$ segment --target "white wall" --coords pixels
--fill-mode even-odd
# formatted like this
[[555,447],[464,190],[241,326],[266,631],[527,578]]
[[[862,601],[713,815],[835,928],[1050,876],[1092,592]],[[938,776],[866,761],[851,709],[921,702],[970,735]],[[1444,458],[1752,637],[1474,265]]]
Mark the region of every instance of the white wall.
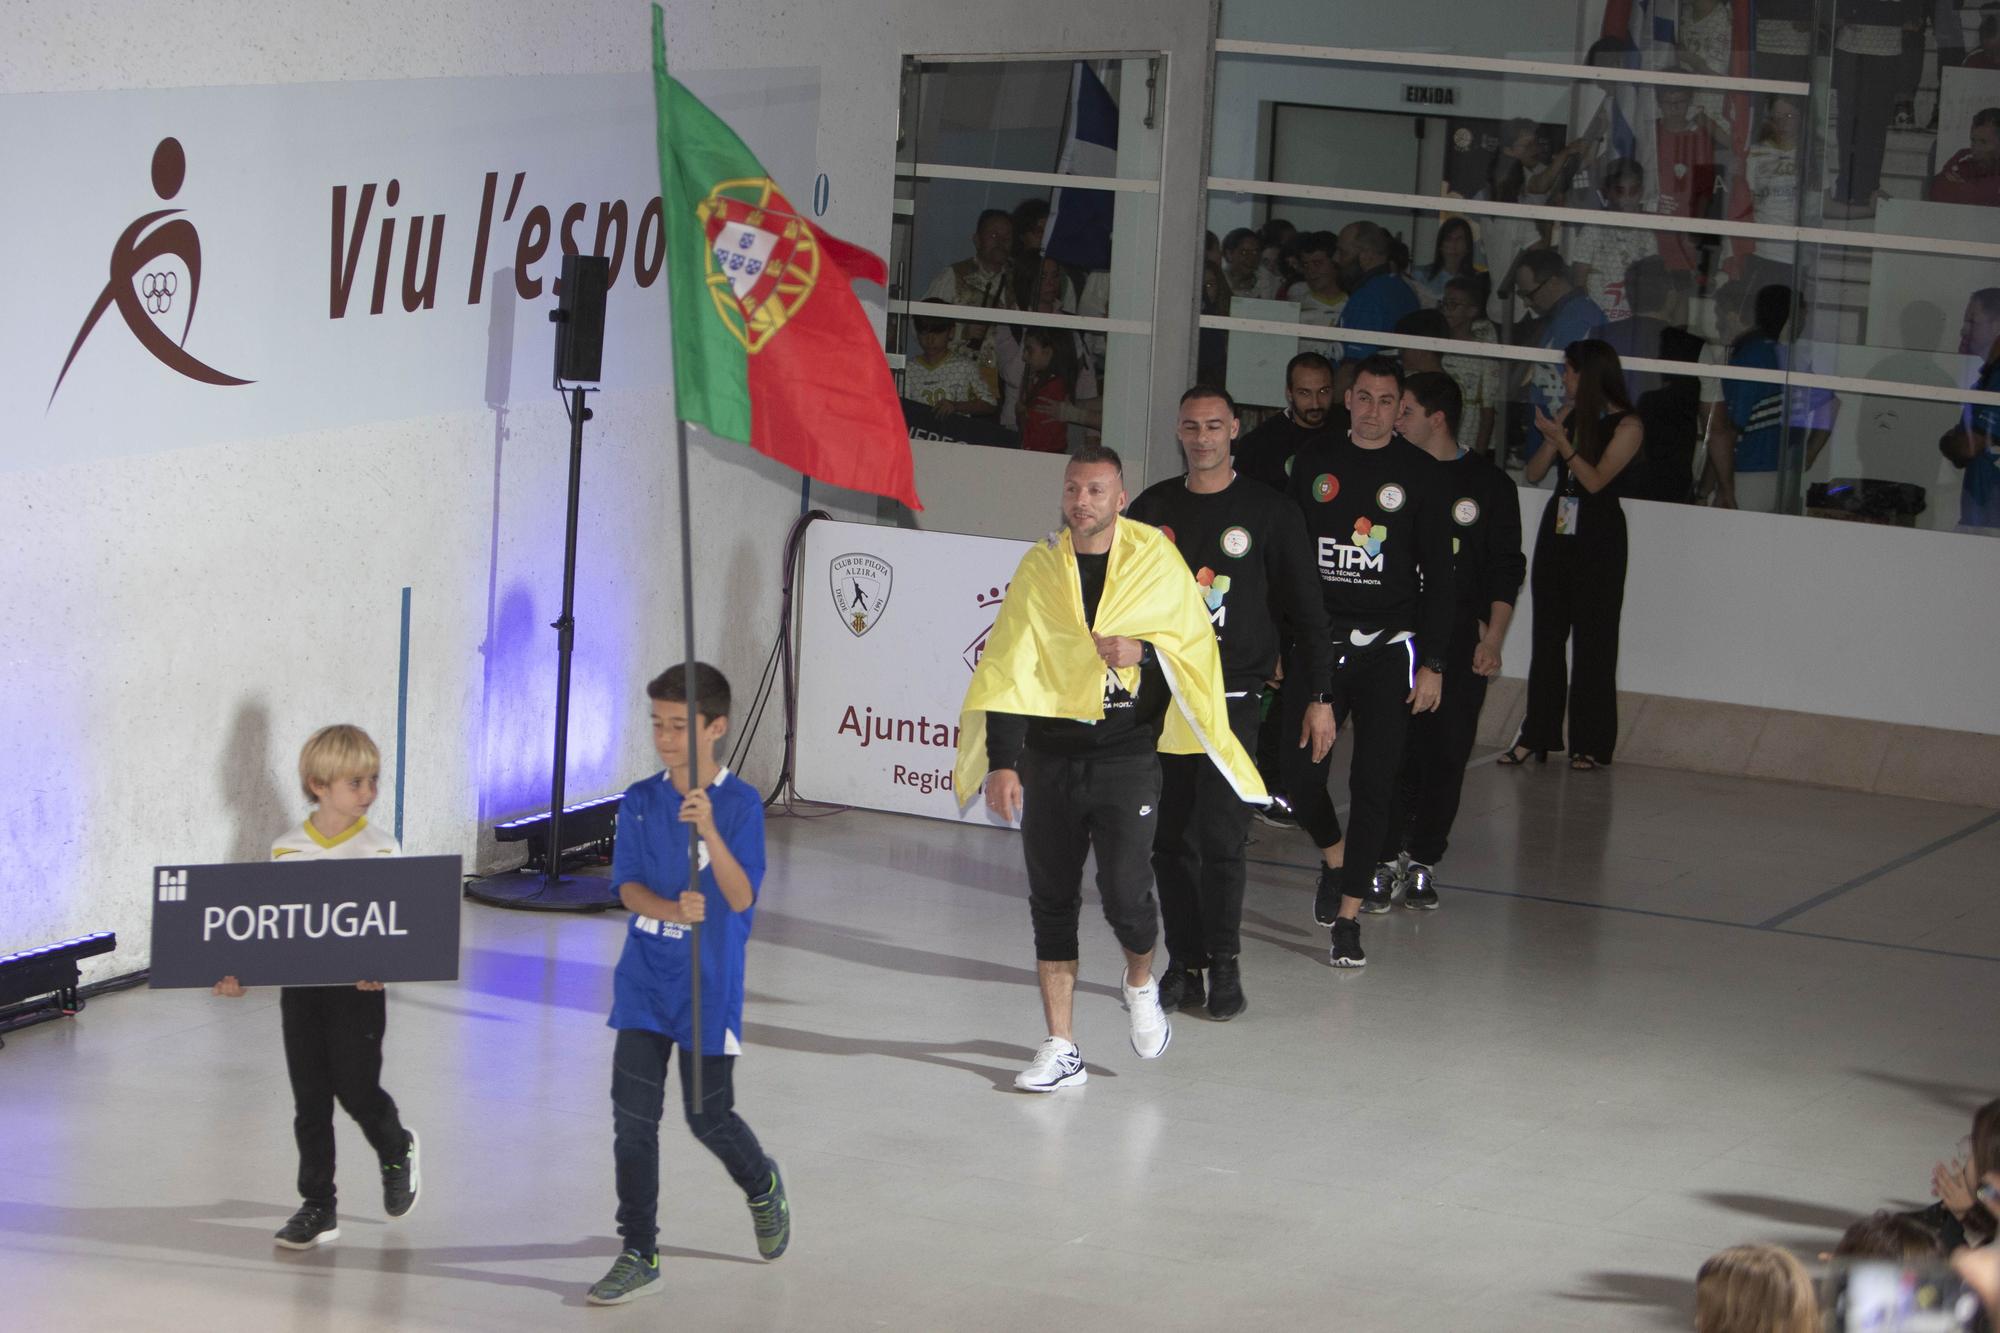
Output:
[[[0,504],[0,726],[0,951],[102,927],[118,930],[122,947],[94,976],[133,969],[146,961],[148,869],[157,863],[255,856],[301,808],[290,776],[298,744],[314,725],[345,717],[393,739],[398,590],[415,588],[405,834],[412,849],[475,854],[492,806],[492,771],[507,768],[509,792],[537,786],[550,707],[567,425],[550,404],[390,421],[11,473]],[[649,63],[644,6],[591,0],[555,8],[479,2],[276,7],[240,0],[114,1],[99,5],[0,8],[0,134],[37,94],[143,88],[636,71]],[[822,102],[816,154],[833,187],[823,225],[852,241],[887,252],[900,58],[906,52],[1167,50],[1167,229],[1194,251],[1205,140],[1204,89],[1212,12],[1201,0],[1023,0],[977,9],[904,0],[748,1],[722,8],[681,0],[667,6],[669,42],[680,71],[818,62]],[[639,686],[681,649],[669,397],[662,391],[625,391],[597,403],[584,495],[579,664],[570,791],[577,797],[615,789],[651,768]],[[693,467],[702,579],[695,612],[703,646],[748,691],[775,628],[778,546],[801,501],[798,479],[740,449],[703,448]],[[1151,347],[1156,418],[1165,420],[1192,359],[1186,321],[1174,320]],[[1162,261],[1162,309],[1194,309],[1194,265]],[[63,181],[15,181],[14,196],[60,207]],[[768,781],[775,747],[763,745],[747,776]]]
[[[2000,539],[1648,502],[1626,502],[1630,549],[1617,679],[1621,690],[1994,735],[2000,733],[2000,711],[1993,691],[1993,663],[2000,658]],[[1503,654],[1506,676],[1525,677],[1529,668],[1532,595],[1523,597]],[[1549,492],[1523,487],[1519,498],[1530,549]]]

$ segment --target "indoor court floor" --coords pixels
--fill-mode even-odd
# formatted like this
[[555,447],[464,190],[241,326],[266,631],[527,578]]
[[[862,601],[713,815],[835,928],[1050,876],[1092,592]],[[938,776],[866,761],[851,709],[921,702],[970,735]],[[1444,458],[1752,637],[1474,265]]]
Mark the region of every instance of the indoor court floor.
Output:
[[741,1196],[673,1114],[663,1129],[663,1297],[608,1311],[584,1307],[582,1294],[614,1256],[607,1007],[623,916],[553,918],[466,905],[462,981],[392,987],[385,1082],[424,1141],[424,1193],[410,1217],[387,1225],[366,1144],[342,1117],[342,1239],[305,1255],[274,1251],[269,1236],[295,1207],[289,1101],[273,990],[230,1002],[203,993],[128,991],[97,998],[80,1017],[9,1033],[0,1061],[0,1327],[108,1330],[246,1329],[1181,1329],[1520,1330],[1690,1328],[1693,1274],[1705,1255],[1734,1242],[1773,1240],[1811,1256],[1872,1208],[1927,1203],[1931,1163],[1954,1152],[1976,1105],[2000,1091],[1990,1040],[2000,1001],[2000,814],[1967,807],[1636,767],[1576,773],[1473,766],[1437,912],[1367,918],[1365,970],[1334,972],[1311,916],[1311,852],[1301,836],[1256,826],[1244,959],[1249,1012],[1225,1026],[1186,1012],[1163,1059],[1137,1060],[1116,998],[1117,950],[1088,892],[1077,1028],[1090,1083],[1049,1097],[1015,1093],[1010,1082],[1041,1037],[1020,852],[1012,833],[867,812],[770,821],[771,861],[752,944],[738,1107],[785,1170],[796,1222],[790,1253],[761,1264]]

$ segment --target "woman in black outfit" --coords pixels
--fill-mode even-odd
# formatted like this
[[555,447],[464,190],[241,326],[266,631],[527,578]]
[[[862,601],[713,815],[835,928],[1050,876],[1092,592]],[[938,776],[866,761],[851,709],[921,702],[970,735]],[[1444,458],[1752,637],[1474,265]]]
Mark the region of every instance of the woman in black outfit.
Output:
[[[1618,354],[1607,342],[1588,338],[1567,345],[1563,373],[1567,404],[1554,418],[1536,411],[1540,445],[1526,465],[1525,480],[1534,485],[1554,466],[1557,482],[1538,529],[1531,575],[1533,598],[1532,650],[1526,715],[1516,744],[1499,762],[1518,766],[1531,757],[1544,762],[1548,751],[1567,748],[1572,769],[1589,770],[1611,762],[1617,731],[1616,670],[1627,553],[1627,534],[1617,481],[1643,445],[1643,429],[1629,399]],[[1565,699],[1568,713],[1568,742],[1564,743]]]

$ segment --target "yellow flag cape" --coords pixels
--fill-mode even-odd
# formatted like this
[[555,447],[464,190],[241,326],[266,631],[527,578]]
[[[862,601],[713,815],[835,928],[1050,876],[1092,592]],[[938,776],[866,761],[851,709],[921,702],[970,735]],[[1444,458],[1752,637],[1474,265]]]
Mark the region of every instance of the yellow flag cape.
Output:
[[[954,783],[962,807],[980,787],[987,773],[986,711],[1091,721],[1102,720],[1106,667],[1097,652],[1083,606],[1079,570],[1068,529],[1032,546],[1018,566],[962,705]],[[1269,804],[1254,762],[1230,729],[1218,646],[1202,593],[1173,543],[1158,529],[1122,516],[1116,523],[1095,632],[1144,640],[1153,648],[1173,695],[1158,749],[1168,754],[1207,754],[1245,802]],[[1138,691],[1139,667],[1116,672],[1126,690]]]

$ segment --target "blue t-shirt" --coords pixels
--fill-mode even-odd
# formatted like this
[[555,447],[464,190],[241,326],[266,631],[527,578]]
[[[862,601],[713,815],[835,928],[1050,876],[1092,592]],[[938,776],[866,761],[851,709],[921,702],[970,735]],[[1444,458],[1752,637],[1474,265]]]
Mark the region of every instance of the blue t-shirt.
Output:
[[[736,1054],[740,1049],[746,949],[766,864],[762,799],[750,785],[724,770],[708,787],[715,820],[725,845],[744,870],[752,889],[753,903],[740,912],[732,911],[703,852],[699,886],[708,906],[701,932],[704,1055]],[[692,1038],[689,927],[634,915],[614,975],[611,1028],[655,1031],[686,1047]],[[664,898],[676,900],[687,882],[689,825],[680,823],[681,795],[664,772],[629,786],[618,814],[612,883],[637,882]]]
[[[1723,393],[1730,421],[1738,433],[1734,453],[1736,473],[1769,473],[1778,471],[1781,439],[1785,422],[1785,390],[1783,385],[1732,380],[1725,383]],[[1744,340],[1729,358],[1732,366],[1773,370],[1785,370],[1784,349],[1771,338],[1758,333]]]
[[[1542,348],[1562,350],[1575,341],[1598,337],[1606,324],[1606,318],[1601,308],[1581,290],[1572,290],[1559,301],[1544,318],[1540,341]],[[1560,410],[1564,395],[1560,363],[1536,364],[1530,378],[1530,399],[1534,406],[1552,417]]]
[[[1961,525],[1980,527],[2000,527],[2000,454],[1989,444],[1964,465],[1961,495]],[[2000,441],[2000,407],[1989,405],[1966,405],[1962,410],[1961,422],[1970,435],[1985,437],[1989,442]],[[1974,388],[1981,391],[2000,392],[2000,358],[1984,366]]]
[[[1370,331],[1393,331],[1399,321],[1419,308],[1420,302],[1410,285],[1389,270],[1382,269],[1361,284],[1339,311],[1338,328]],[[1375,354],[1380,347],[1343,340],[1342,362],[1357,362]]]

